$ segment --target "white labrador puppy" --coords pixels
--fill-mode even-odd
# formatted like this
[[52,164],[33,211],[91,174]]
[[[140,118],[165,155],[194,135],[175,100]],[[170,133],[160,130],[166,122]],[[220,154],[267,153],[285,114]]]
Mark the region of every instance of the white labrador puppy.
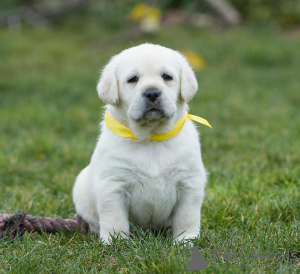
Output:
[[[130,228],[129,221],[143,228],[156,227],[171,227],[174,240],[192,239],[198,236],[200,231],[200,213],[204,195],[204,190],[207,174],[202,162],[198,133],[192,121],[187,119],[181,129],[172,137],[157,141],[146,140],[154,136],[163,136],[172,130],[176,122],[184,117],[188,109],[187,103],[195,94],[197,90],[197,83],[194,73],[185,58],[178,52],[158,45],[148,44],[144,44],[124,50],[112,58],[103,71],[97,87],[100,98],[106,103],[107,120],[101,122],[101,133],[95,150],[90,163],[77,177],[73,191],[73,198],[77,212],[89,225],[90,231],[99,233],[103,241],[109,243],[111,235],[121,234],[125,238],[129,236]],[[115,127],[121,124],[134,134],[131,138]]]

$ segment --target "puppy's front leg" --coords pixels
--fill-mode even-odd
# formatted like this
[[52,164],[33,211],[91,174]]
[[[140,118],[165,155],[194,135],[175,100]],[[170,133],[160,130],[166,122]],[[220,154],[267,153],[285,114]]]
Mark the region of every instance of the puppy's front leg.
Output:
[[175,210],[173,220],[172,231],[174,241],[178,241],[190,239],[197,237],[200,233],[200,227],[201,207],[203,202],[204,194],[204,189],[198,189],[186,187],[180,187],[178,190],[178,196],[179,198],[177,206]]
[[100,236],[105,243],[109,244],[111,241],[110,235],[115,235],[120,234],[124,238],[128,238],[129,234],[129,224],[128,219],[129,201],[124,190],[117,188],[111,187],[111,185],[105,189],[103,188],[99,196],[98,205],[99,220],[100,228]]

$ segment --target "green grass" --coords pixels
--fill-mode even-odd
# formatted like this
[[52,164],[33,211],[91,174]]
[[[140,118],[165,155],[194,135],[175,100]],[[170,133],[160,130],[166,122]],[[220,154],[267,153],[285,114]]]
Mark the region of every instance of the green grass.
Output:
[[[296,273],[300,268],[300,193],[300,37],[263,29],[235,29],[219,33],[184,27],[162,29],[155,37],[145,37],[112,45],[104,50],[92,50],[90,46],[93,42],[107,39],[110,31],[100,26],[88,25],[86,29],[74,29],[67,24],[59,29],[34,30],[26,28],[21,32],[0,30],[0,212],[12,213],[22,209],[30,215],[72,217],[75,212],[71,197],[71,189],[76,176],[88,163],[96,143],[103,104],[98,99],[95,89],[100,70],[112,55],[127,47],[147,41],[164,45],[175,49],[194,50],[202,55],[207,64],[205,70],[197,74],[199,82],[199,92],[191,103],[190,113],[204,117],[213,125],[213,131],[200,125],[203,160],[210,175],[203,207],[201,237],[193,242],[200,247],[201,256],[211,261],[206,273]],[[172,237],[145,233],[134,227],[134,237],[129,241],[116,240],[111,246],[103,246],[97,236],[61,233],[56,235],[27,234],[15,240],[0,239],[0,272],[24,273],[29,272],[77,272],[180,273],[184,268],[182,256],[191,256],[191,250],[181,245],[172,245]],[[287,251],[296,252],[297,261],[274,261],[254,259],[247,261],[212,260],[212,250],[233,251],[268,250],[278,253]]]

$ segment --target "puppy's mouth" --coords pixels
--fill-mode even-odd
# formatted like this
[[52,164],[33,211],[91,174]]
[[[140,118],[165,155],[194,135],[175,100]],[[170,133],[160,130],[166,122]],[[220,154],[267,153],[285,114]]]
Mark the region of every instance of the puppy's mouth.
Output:
[[140,119],[145,119],[149,121],[154,120],[158,120],[166,118],[166,115],[163,109],[160,107],[152,106],[154,107],[150,107],[145,110],[142,118]]
[[[137,100],[132,103],[128,110],[128,115],[132,121],[136,123],[141,126],[144,125],[154,125],[167,122],[175,114],[176,110],[176,105],[166,99],[162,98],[157,99],[153,102],[146,100],[143,97],[142,100]],[[160,96],[163,97],[163,95]]]
[[162,122],[168,119],[168,117],[164,110],[160,107],[152,106],[154,107],[149,107],[144,110],[142,115],[133,120],[140,125],[150,124],[160,122]]

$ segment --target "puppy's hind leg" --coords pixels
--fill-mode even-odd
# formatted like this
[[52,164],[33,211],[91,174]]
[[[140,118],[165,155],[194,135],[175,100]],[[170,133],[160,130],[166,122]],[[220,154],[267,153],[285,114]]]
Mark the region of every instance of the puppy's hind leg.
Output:
[[99,222],[95,204],[91,191],[91,184],[89,176],[89,165],[84,169],[83,169],[76,179],[73,190],[73,200],[76,209],[76,213],[82,217],[84,221],[86,221],[89,225],[89,230],[92,232],[99,233]]

